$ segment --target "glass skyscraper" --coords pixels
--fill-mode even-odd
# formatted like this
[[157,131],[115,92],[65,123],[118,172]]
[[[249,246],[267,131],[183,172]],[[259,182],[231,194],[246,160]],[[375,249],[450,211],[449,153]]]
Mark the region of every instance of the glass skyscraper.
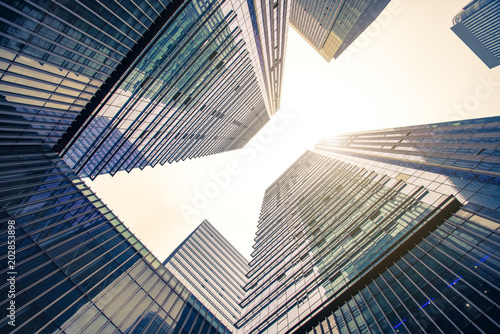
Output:
[[243,287],[246,283],[246,274],[249,268],[246,260],[215,228],[212,224],[205,220],[188,236],[164,262],[165,267],[171,272],[213,313],[232,331],[236,332],[234,325],[240,316],[241,310],[239,304],[245,294]]
[[0,114],[3,120],[14,133],[15,137],[8,137],[7,145],[33,144],[36,139],[47,148],[54,147],[71,125],[84,110],[91,100],[107,82],[113,81],[114,77],[126,68],[137,51],[137,45],[148,36],[155,21],[159,20],[160,14],[166,13],[178,5],[169,1],[157,0],[137,2],[131,0],[118,2],[106,0],[102,1],[12,1],[0,2],[0,15],[2,22],[0,29],[0,52],[1,80],[0,87],[1,103]]
[[[84,2],[8,1],[1,4],[2,27],[0,33],[0,62],[2,69],[0,96],[2,124],[12,135],[1,138],[3,145],[37,145],[56,150],[79,175],[94,178],[98,175],[204,156],[243,147],[279,108],[288,23],[288,7],[285,2],[281,4],[208,0],[135,2],[125,1]],[[263,19],[274,13],[270,21]]]
[[[279,110],[289,18],[296,29],[328,60],[338,56],[378,15],[388,1],[345,1],[323,2],[236,0],[141,1],[79,0],[67,1],[7,0],[0,2],[0,202],[0,294],[0,332],[25,333],[149,333],[187,334],[274,333],[499,332],[500,214],[500,117],[443,123],[347,134],[321,140],[312,152],[306,152],[266,190],[251,262],[247,263],[228,241],[206,220],[161,264],[80,179],[203,156],[242,147]],[[477,1],[465,8],[455,21],[473,30],[481,4],[496,11],[497,2]],[[489,31],[483,43],[488,44],[495,31]]]
[[500,117],[475,119],[397,128],[346,134],[322,139],[314,148],[333,157],[342,156],[344,160],[354,164],[362,164],[364,168],[381,168],[390,176],[446,194],[454,194],[462,203],[471,202],[496,210],[500,210],[498,199],[500,188],[498,181],[500,177],[499,138]]
[[322,0],[317,1],[297,0],[292,3],[290,15],[290,24],[328,63],[334,58],[338,58],[342,53],[378,16],[387,5],[390,0],[336,0],[332,1]]
[[266,190],[248,276],[247,295],[241,304],[244,310],[237,325],[242,332],[284,333],[289,332],[304,333],[473,332],[493,333],[499,330],[499,266],[500,216],[499,181],[500,117],[347,134],[321,140],[313,152],[306,152]]
[[[230,3],[221,5],[215,1],[202,1],[194,0],[186,3],[162,29],[135,65],[131,67],[96,110],[96,116],[82,127],[63,154],[68,164],[78,172],[93,178],[102,173],[115,173],[121,170],[129,171],[136,167],[140,168],[241,148],[269,119],[262,94],[234,12]],[[100,118],[107,118],[109,122],[102,128]],[[123,146],[132,142],[128,149]],[[120,136],[112,135],[118,131]]]
[[161,264],[94,194],[56,152],[31,145],[3,149],[0,156],[0,247],[7,249],[15,242],[15,253],[4,252],[0,259],[8,264],[1,269],[1,307],[8,316],[15,310],[15,318],[2,317],[0,330],[16,333],[56,332],[107,333],[311,333],[464,332],[493,333],[499,330],[500,215],[499,180],[500,117],[488,118],[354,133],[322,139],[313,152],[306,152],[266,190],[250,264],[206,220]]
[[250,22],[253,28],[254,38],[256,45],[257,54],[260,66],[262,73],[262,85],[266,88],[262,89],[267,93],[267,107],[272,115],[280,109],[281,93],[283,82],[283,75],[285,62],[290,11],[293,1],[287,0],[276,0],[272,1],[260,0],[247,0],[240,2],[243,8],[245,1],[250,13]]
[[15,252],[2,252],[0,257],[2,262],[0,283],[2,316],[0,323],[0,332],[27,333],[187,333],[193,328],[201,333],[225,334],[231,331],[191,293],[171,272],[166,269],[54,152],[28,149],[16,153],[0,155],[0,247],[4,250],[14,244]]
[[490,69],[500,65],[500,27],[499,23],[500,17],[500,3],[495,0],[473,0],[458,13],[453,19],[453,26],[450,28]]

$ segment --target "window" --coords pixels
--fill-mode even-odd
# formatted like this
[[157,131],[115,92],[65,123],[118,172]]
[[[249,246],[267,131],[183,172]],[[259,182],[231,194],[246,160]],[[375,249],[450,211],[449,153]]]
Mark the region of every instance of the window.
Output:
[[218,55],[217,51],[213,51],[208,58],[210,62],[211,61],[217,56],[217,53]]
[[212,116],[222,119],[224,115],[224,114],[215,110],[211,113]]
[[353,229],[350,233],[350,236],[353,238],[359,234],[361,230],[361,229],[358,225],[357,227]]
[[300,306],[306,302],[308,298],[307,295],[305,295],[297,299],[298,306]]
[[334,272],[332,276],[330,276],[329,280],[331,281],[329,282],[334,282],[337,278],[341,277],[341,272],[339,271],[335,271],[337,272]]
[[316,245],[317,247],[321,247],[325,242],[325,239],[323,238],[319,240]]
[[176,101],[182,93],[183,92],[178,91],[172,98],[173,101]]
[[371,220],[375,220],[376,217],[380,214],[380,210],[377,210],[371,214],[369,218]]

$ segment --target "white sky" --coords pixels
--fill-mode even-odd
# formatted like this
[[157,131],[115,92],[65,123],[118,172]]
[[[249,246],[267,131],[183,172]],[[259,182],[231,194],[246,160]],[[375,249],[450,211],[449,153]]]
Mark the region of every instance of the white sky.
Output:
[[[242,150],[141,170],[135,170],[129,174],[122,172],[113,177],[105,175],[87,183],[152,252],[162,261],[206,218],[249,260],[265,189],[307,149],[311,149],[321,137],[339,133],[500,115],[500,66],[490,71],[450,29],[453,16],[470,0],[412,0],[393,0],[382,14],[339,59],[326,63],[293,29],[289,29],[288,44],[281,109],[258,135]],[[219,185],[214,182],[214,175],[220,175]]]

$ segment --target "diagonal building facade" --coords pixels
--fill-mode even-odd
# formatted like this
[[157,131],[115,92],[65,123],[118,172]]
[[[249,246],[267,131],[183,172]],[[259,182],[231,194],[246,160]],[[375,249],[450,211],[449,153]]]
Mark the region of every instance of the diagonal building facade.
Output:
[[301,333],[476,332],[496,332],[499,328],[498,270],[499,258],[496,250],[500,239],[499,160],[499,117],[492,118],[433,124],[348,134],[324,139],[317,144],[313,152],[306,152],[266,190],[248,276],[247,295],[241,304],[243,311],[237,325],[243,333]]
[[245,294],[243,287],[246,283],[246,274],[248,270],[247,261],[234,246],[229,243],[219,231],[209,222],[205,220],[171,253],[164,262],[165,267],[177,277],[212,312],[219,318],[229,323],[228,327],[232,332],[236,332],[234,325],[241,315],[241,308],[239,304]]
[[494,68],[500,64],[500,29],[498,23],[500,19],[500,5],[498,1],[490,0],[473,0],[462,9],[453,19],[453,25],[451,29],[481,60],[489,68]]
[[4,264],[0,270],[2,296],[0,300],[1,309],[0,333],[183,333],[195,328],[205,333],[230,334],[230,323],[211,312],[138,240],[65,163],[55,152],[28,148],[21,152],[0,155],[0,246],[4,251],[0,256]]
[[[131,170],[136,167],[142,168],[225,151],[242,147],[269,119],[265,106],[263,94],[260,88],[234,12],[229,3],[225,6],[213,1],[190,1],[177,11],[170,24],[166,24],[135,66],[129,69],[121,80],[121,85],[114,88],[96,110],[96,116],[76,134],[67,151],[63,151],[66,160],[75,170],[93,178],[102,173],[115,173],[120,170]],[[101,118],[110,122],[103,125]]]
[[[131,0],[119,3],[113,1],[60,3],[8,2],[1,3],[3,23],[0,38],[0,58],[2,73],[0,88],[1,122],[10,135],[3,136],[1,144],[7,147],[15,145],[37,145],[57,151],[79,175],[94,178],[98,175],[184,160],[240,148],[245,145],[279,108],[286,44],[288,15],[287,2],[274,6],[263,3],[207,0],[135,2]],[[271,13],[275,14],[269,24],[264,19]]]
[[16,136],[3,137],[10,140],[9,145],[32,145],[37,139],[43,147],[54,148],[78,117],[80,121],[90,102],[98,97],[119,79],[121,73],[131,66],[137,55],[154,36],[160,25],[160,16],[167,17],[177,10],[181,2],[159,1],[144,2],[137,4],[133,1],[127,1],[120,4],[113,1],[66,2],[26,1],[5,1],[0,4],[0,14],[3,22],[0,34],[0,59],[2,66],[1,89],[2,101],[2,121],[7,123]]
[[330,0],[316,1],[298,0],[293,2],[290,17],[290,25],[328,62],[337,58],[349,47],[378,16],[388,4],[390,0],[340,0],[328,1]]

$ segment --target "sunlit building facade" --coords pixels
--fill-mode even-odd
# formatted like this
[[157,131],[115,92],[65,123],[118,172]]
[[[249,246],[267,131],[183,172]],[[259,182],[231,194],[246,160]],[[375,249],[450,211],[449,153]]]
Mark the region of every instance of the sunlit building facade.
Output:
[[500,240],[499,158],[499,117],[348,134],[324,139],[317,144],[313,152],[306,152],[266,190],[248,276],[247,297],[242,301],[243,313],[237,324],[242,332],[285,333],[336,333],[495,332],[499,330],[499,263],[498,244]]
[[0,247],[6,251],[8,246],[15,245],[15,253],[2,252],[1,259],[5,265],[1,267],[0,301],[1,309],[0,332],[5,333],[152,333],[188,333],[192,328],[194,332],[227,334],[231,331],[211,312],[169,271],[147,249],[116,217],[66,164],[56,153],[46,150],[34,150],[30,148],[0,155]]
[[[193,0],[184,4],[158,34],[138,60],[122,77],[121,83],[108,93],[106,98],[95,111],[95,116],[76,134],[63,153],[68,164],[81,174],[93,178],[103,173],[114,174],[118,171],[157,165],[241,148],[269,119],[262,94],[234,12],[230,3],[220,4],[216,1],[203,1]],[[100,118],[107,118],[110,122],[102,128]],[[128,149],[123,147],[128,143],[132,143]],[[118,131],[120,136],[112,135]]]
[[[322,139],[312,152],[306,152],[266,190],[250,266],[210,223],[204,222],[161,264],[133,235],[64,162],[55,152],[30,145],[3,150],[0,156],[0,246],[8,249],[10,231],[15,230],[15,262],[2,269],[1,306],[5,311],[15,301],[15,329],[4,316],[0,330],[16,333],[53,332],[107,333],[112,332],[139,333],[254,333],[332,333],[497,332],[499,315],[500,223],[499,175],[500,117],[355,133]],[[3,253],[2,261],[9,263],[9,253]]]
[[334,58],[338,58],[378,16],[388,4],[390,0],[339,0],[329,1],[325,0],[315,1],[297,0],[292,3],[290,15],[290,24],[328,63]]
[[[3,137],[0,144],[7,146],[34,144],[53,149],[80,175],[94,179],[97,175],[162,164],[214,154],[243,147],[279,108],[288,23],[288,7],[286,3],[271,5],[267,3],[205,0],[136,2],[131,0],[118,3],[113,1],[57,3],[8,2],[0,4],[3,23],[0,33],[0,64],[3,70],[0,85],[1,123],[13,135]],[[263,19],[274,13],[270,21]]]
[[453,19],[452,31],[490,68],[500,65],[500,3],[495,0],[473,0],[458,13]]
[[240,2],[247,4],[250,14],[250,22],[253,28],[254,38],[256,45],[257,54],[260,66],[256,67],[262,72],[262,82],[263,90],[267,92],[266,105],[271,115],[278,111],[280,107],[284,74],[284,68],[285,64],[290,11],[294,1],[288,0],[276,0],[272,1],[260,0],[248,0]]
[[354,164],[362,164],[364,168],[382,168],[389,176],[445,194],[453,194],[463,203],[470,202],[500,211],[500,203],[498,202],[500,169],[499,136],[500,117],[483,118],[387,129],[346,134],[322,139],[314,148],[335,157],[342,156],[344,160]]
[[215,315],[232,331],[236,332],[234,325],[240,316],[241,310],[239,303],[243,299],[245,294],[243,287],[246,283],[246,274],[249,268],[247,261],[217,230],[209,221],[205,220],[180,244],[164,262],[165,267],[177,277],[195,296],[199,300]]

